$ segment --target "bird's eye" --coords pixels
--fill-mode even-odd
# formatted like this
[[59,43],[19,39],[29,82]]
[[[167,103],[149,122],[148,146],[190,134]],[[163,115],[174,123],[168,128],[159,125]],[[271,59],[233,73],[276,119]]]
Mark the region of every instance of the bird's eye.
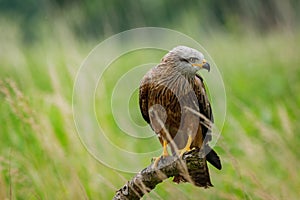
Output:
[[189,59],[190,62],[194,63],[197,59],[193,57]]

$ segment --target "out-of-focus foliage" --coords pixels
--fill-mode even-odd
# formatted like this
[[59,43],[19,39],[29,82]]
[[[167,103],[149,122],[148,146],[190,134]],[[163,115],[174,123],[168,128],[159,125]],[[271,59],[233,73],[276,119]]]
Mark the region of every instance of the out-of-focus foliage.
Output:
[[274,28],[293,29],[300,20],[300,2],[297,0],[288,0],[284,1],[276,0],[254,0],[250,1],[244,0],[203,0],[199,1],[189,0],[184,1],[178,0],[154,0],[150,2],[146,0],[141,0],[137,1],[133,0],[124,1],[120,0],[103,0],[99,1],[95,0],[46,0],[40,1],[2,0],[0,3],[0,10],[1,14],[16,19],[20,22],[26,40],[30,40],[36,38],[38,34],[35,28],[39,23],[46,23],[49,21],[56,20],[57,15],[64,18],[76,33],[78,36],[88,38],[93,37],[97,37],[126,30],[131,28],[143,26],[162,26],[170,28],[175,28],[179,26],[193,26],[196,24],[191,23],[196,17],[198,26],[213,28],[220,28],[230,32],[235,29],[237,24],[243,28],[247,27],[262,32],[270,31]]

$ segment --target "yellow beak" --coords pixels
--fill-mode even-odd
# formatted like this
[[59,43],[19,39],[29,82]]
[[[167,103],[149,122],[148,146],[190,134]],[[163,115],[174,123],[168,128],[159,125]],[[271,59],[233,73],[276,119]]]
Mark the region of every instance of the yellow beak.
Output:
[[204,59],[203,58],[202,63],[193,63],[192,66],[193,66],[206,69],[209,71],[210,71],[210,67],[209,63],[206,63],[208,62]]

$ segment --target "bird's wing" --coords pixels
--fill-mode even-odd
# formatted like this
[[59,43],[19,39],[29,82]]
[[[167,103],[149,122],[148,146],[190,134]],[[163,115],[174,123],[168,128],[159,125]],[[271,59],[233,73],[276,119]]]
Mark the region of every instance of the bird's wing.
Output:
[[151,78],[151,72],[148,72],[143,78],[141,81],[139,89],[139,104],[142,115],[145,121],[149,124],[150,124],[150,120],[148,110],[148,96],[149,86]]
[[208,135],[206,134],[211,132],[207,126],[211,127],[211,123],[213,123],[213,116],[212,112],[211,105],[208,98],[203,80],[201,76],[197,74],[196,73],[195,82],[195,92],[198,100],[199,106],[199,110],[202,115],[204,115],[201,119],[202,134],[204,139],[207,135],[206,141],[210,141],[211,140],[211,136],[209,133]]
[[[204,115],[208,120],[210,120],[210,128],[213,121],[213,116],[211,106],[207,96],[204,83],[202,78],[200,75],[196,74],[195,81],[195,92],[198,99],[200,113]],[[220,170],[222,167],[220,159],[216,152],[206,143],[212,139],[211,130],[204,125],[203,123],[204,119],[201,119],[202,136],[205,138],[205,143],[204,141],[205,146],[205,150],[207,153],[206,158],[208,162],[209,162],[218,169]]]

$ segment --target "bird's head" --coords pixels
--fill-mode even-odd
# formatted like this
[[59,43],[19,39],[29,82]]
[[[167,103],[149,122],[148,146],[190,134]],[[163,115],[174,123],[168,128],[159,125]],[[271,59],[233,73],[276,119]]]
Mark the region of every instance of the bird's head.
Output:
[[174,48],[171,51],[165,55],[163,59],[164,60],[168,61],[169,60],[173,62],[175,67],[186,73],[191,74],[195,74],[198,70],[203,69],[210,71],[210,66],[208,62],[204,59],[204,55],[200,52],[192,48],[184,46],[178,46]]

